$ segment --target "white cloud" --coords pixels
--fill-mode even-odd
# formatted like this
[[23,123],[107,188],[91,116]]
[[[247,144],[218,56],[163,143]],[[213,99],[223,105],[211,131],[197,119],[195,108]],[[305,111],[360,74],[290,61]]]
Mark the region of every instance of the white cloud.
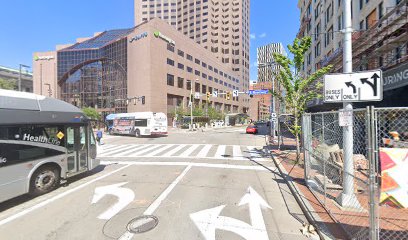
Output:
[[256,35],[254,34],[250,34],[250,39],[256,39]]
[[259,35],[259,38],[263,38],[266,37],[267,34],[265,33],[263,33]]

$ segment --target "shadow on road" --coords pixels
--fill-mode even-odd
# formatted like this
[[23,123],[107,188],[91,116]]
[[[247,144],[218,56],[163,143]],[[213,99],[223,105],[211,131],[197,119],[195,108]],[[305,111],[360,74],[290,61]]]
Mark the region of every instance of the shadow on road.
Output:
[[[23,194],[25,195],[22,195],[0,203],[0,212],[2,212],[9,209],[34,199],[42,196],[43,195],[37,196],[35,197],[28,194]],[[87,177],[89,177],[101,172],[105,169],[106,165],[100,165],[91,171],[86,172],[72,177],[68,179],[69,180],[65,183],[60,185],[57,189],[62,188],[69,186],[69,185]]]

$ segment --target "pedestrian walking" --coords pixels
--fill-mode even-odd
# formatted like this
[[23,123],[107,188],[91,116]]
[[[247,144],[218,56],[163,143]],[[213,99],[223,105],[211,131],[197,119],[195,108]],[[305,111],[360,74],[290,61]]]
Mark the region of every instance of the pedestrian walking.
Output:
[[97,141],[99,145],[101,145],[101,141],[103,134],[101,129],[99,128],[96,135]]

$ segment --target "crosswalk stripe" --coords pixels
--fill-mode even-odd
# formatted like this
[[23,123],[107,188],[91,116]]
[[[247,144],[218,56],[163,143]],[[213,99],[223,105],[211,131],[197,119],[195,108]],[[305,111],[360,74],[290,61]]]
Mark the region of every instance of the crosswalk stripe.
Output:
[[125,151],[122,152],[116,155],[116,156],[120,157],[124,156],[128,156],[128,155],[138,151],[141,149],[146,148],[146,145],[134,145],[136,146],[132,149]]
[[[169,157],[192,158],[190,157],[199,158],[221,159],[246,160],[250,157],[255,160],[259,161],[263,161],[268,158],[263,157],[262,147],[260,146],[221,145],[203,144],[134,144],[116,145],[117,144],[107,146],[102,149],[98,149],[98,157]],[[215,155],[209,153],[214,146],[215,148]],[[198,150],[198,154],[192,154]],[[232,154],[230,153],[232,147]]]
[[233,158],[237,160],[246,160],[246,159],[243,155],[242,150],[241,152],[241,147],[239,146],[234,145],[233,148]]
[[112,151],[118,149],[119,149],[124,146],[120,145],[115,145],[115,146],[108,148],[102,148],[100,152],[105,152]]
[[111,150],[105,151],[100,154],[100,156],[111,155],[122,152],[122,151],[127,150],[134,148],[134,145],[124,145],[122,146],[120,147],[122,148],[117,148],[112,151]]
[[257,147],[253,146],[248,146],[247,149],[249,150],[251,158],[255,160],[260,160],[264,159],[259,153]]
[[163,145],[152,144],[154,145],[151,145],[142,149],[139,152],[139,150],[133,153],[132,153],[128,155],[132,157],[135,156],[140,156],[144,154],[153,150],[155,150],[161,146]]
[[103,145],[101,148],[104,150],[109,150],[109,149],[117,147],[119,145],[107,145],[109,146]]
[[205,145],[200,151],[197,155],[197,158],[201,158],[206,157],[212,146],[213,145]]
[[164,145],[164,147],[162,147],[152,152],[145,155],[146,157],[149,156],[153,156],[158,154],[174,146],[175,145],[172,144],[168,145]]
[[216,152],[214,157],[217,158],[226,158],[222,155],[225,155],[226,150],[226,146],[224,145],[219,145]]
[[182,157],[188,157],[193,151],[194,153],[194,149],[195,150],[201,145],[193,145],[191,146],[179,156]]
[[182,144],[173,149],[163,155],[164,156],[171,156],[179,151],[186,146],[186,144]]

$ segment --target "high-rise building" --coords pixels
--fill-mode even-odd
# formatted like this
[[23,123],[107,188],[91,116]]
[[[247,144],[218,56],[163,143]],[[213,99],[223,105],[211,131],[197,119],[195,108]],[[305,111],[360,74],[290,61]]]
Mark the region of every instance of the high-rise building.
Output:
[[[363,71],[373,69],[383,69],[383,79],[394,79],[395,74],[401,74],[408,69],[408,64],[403,63],[407,61],[408,51],[408,33],[408,0],[352,0],[352,27],[354,31],[352,39],[353,53],[353,71]],[[299,0],[298,7],[300,10],[300,28],[297,37],[312,36],[312,44],[309,50],[305,55],[305,61],[302,71],[306,76],[317,70],[330,64],[334,65],[333,72],[342,72],[343,35],[342,31],[344,28],[343,0],[328,1],[318,0],[313,1]],[[385,106],[390,106],[408,101],[402,92],[407,91],[408,85],[408,80],[394,84],[384,83],[384,100],[381,104]],[[389,91],[398,88],[401,94]],[[322,105],[322,101],[317,101],[313,104]]]
[[207,49],[211,51],[224,65],[229,67],[241,78],[240,87],[242,91],[247,91],[249,87],[249,69],[250,65],[249,56],[249,36],[250,31],[249,26],[250,4],[250,0],[157,0],[135,0],[135,25],[148,21],[154,18],[160,18]]
[[279,53],[286,56],[286,52],[282,44],[283,43],[272,43],[267,45],[263,46],[257,48],[257,54],[258,76],[258,82],[268,82],[272,81],[279,72],[281,68],[275,61],[273,57],[274,52],[275,53]]
[[283,43],[272,43],[257,48],[257,54],[258,76],[257,83],[251,84],[250,89],[255,93],[265,92],[262,94],[254,94],[253,97],[250,101],[250,111],[249,111],[251,119],[256,120],[265,120],[269,118],[272,105],[274,107],[273,111],[277,113],[283,113],[285,109],[281,109],[280,105],[278,101],[273,102],[274,100],[268,90],[274,89],[275,90],[280,89],[280,84],[275,80],[281,69],[281,66],[276,63],[273,56],[274,53],[279,53],[286,56],[286,52],[282,44]]

